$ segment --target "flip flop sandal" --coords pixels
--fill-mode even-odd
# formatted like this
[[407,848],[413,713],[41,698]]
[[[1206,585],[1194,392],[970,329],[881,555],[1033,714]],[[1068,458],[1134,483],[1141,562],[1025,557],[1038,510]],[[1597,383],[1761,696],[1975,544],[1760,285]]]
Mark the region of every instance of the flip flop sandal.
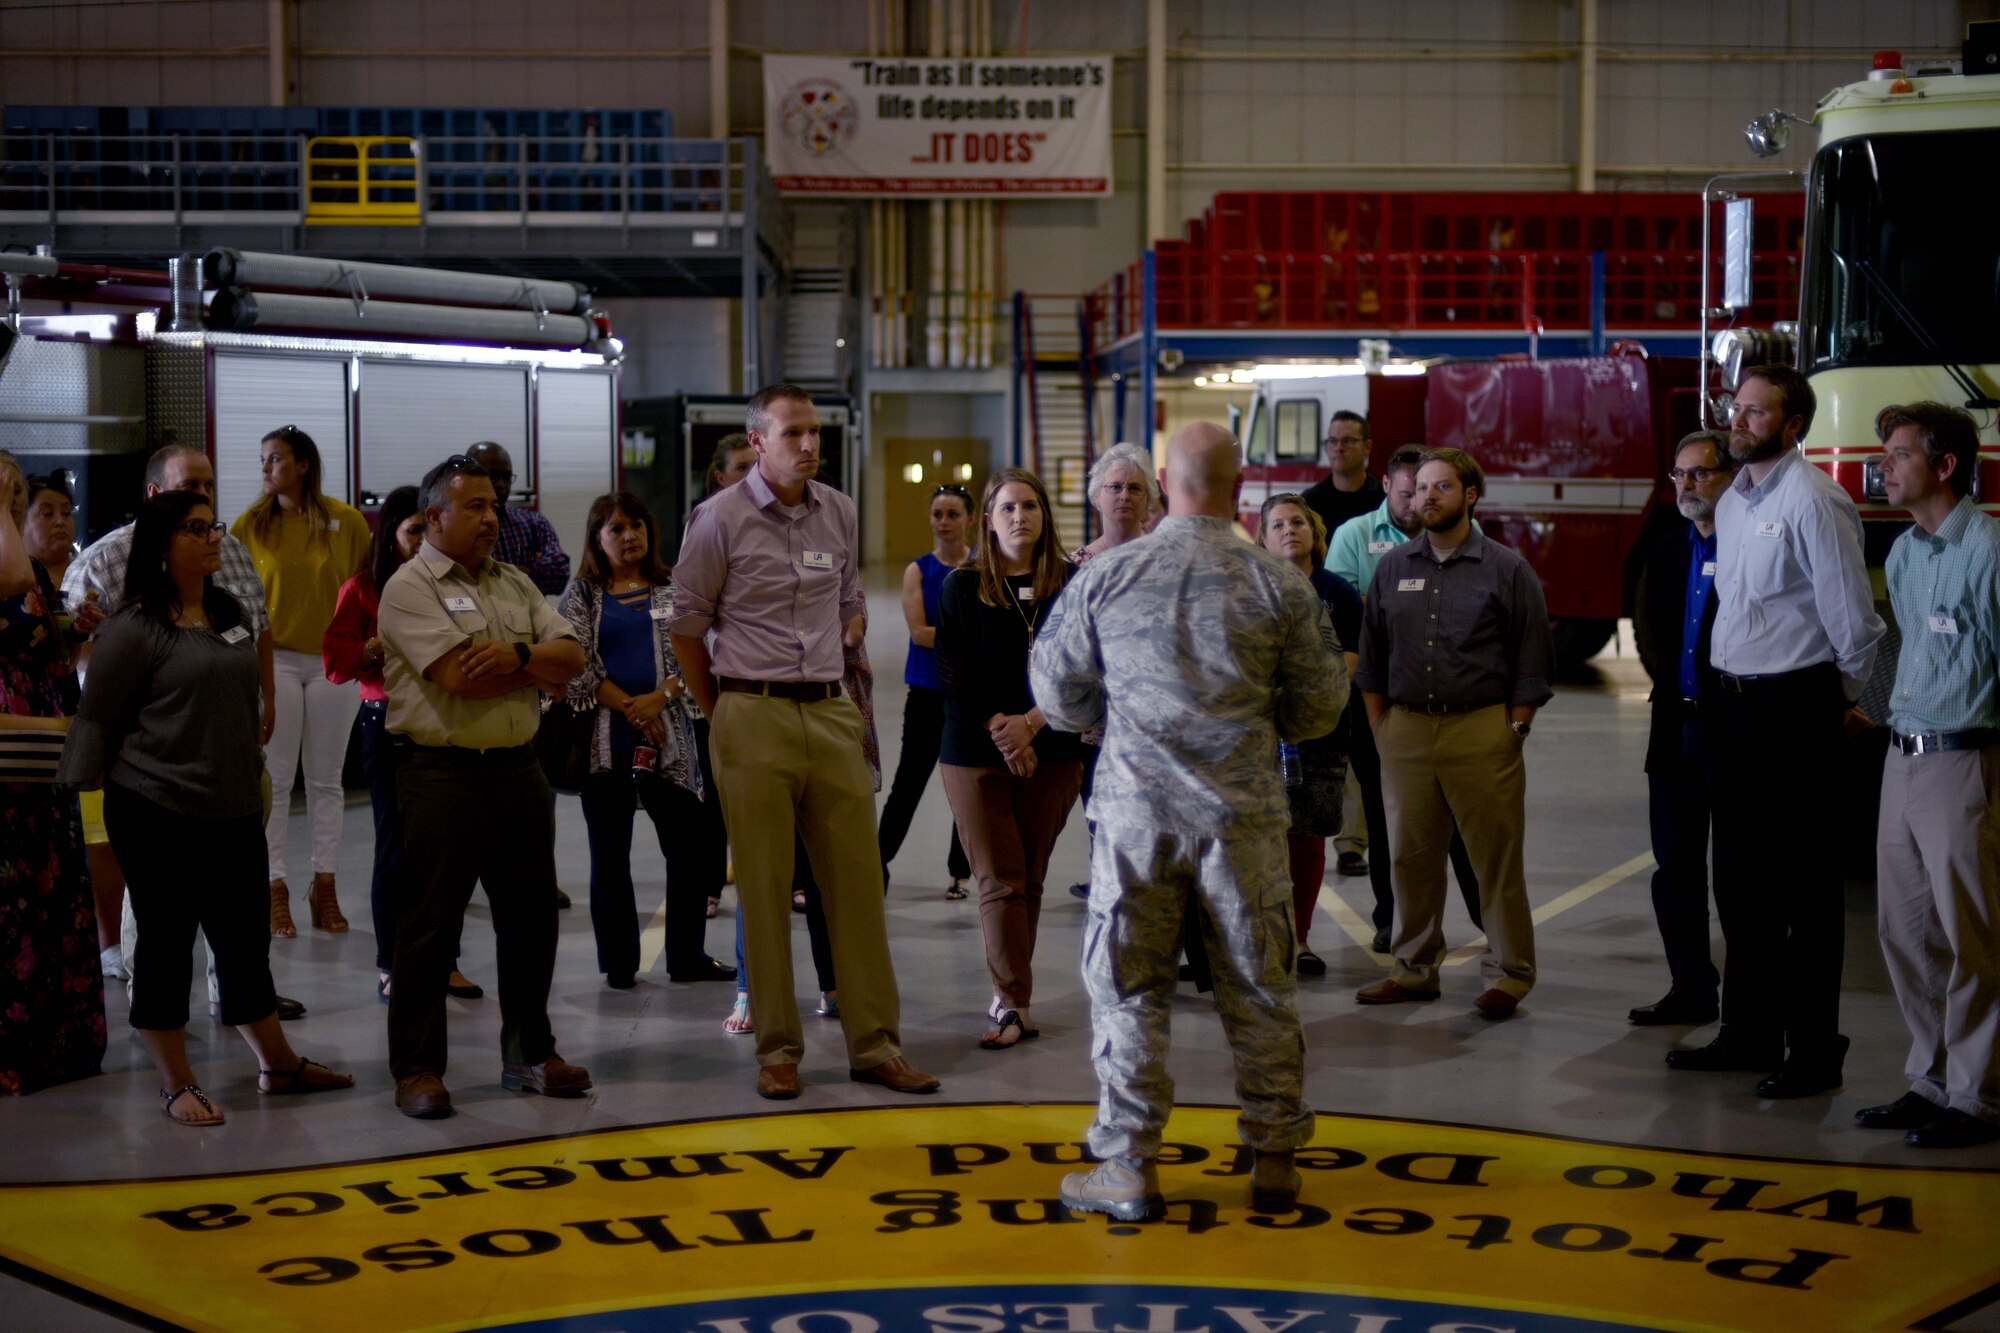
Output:
[[[162,1113],[170,1120],[179,1125],[192,1128],[210,1127],[224,1123],[221,1115],[198,1085],[188,1084],[169,1091],[162,1091]],[[172,1114],[172,1106],[182,1096],[190,1093],[212,1119],[198,1120],[186,1120]]]
[[[982,1037],[979,1043],[980,1048],[986,1050],[1006,1050],[1022,1042],[1039,1037],[1039,1029],[1026,1028],[1017,1010],[1009,1009],[997,1018],[998,1031],[995,1037]],[[1008,1040],[1007,1035],[1009,1029],[1017,1029],[1019,1035]]]
[[[337,1075],[325,1065],[302,1056],[299,1066],[295,1069],[287,1071],[260,1069],[259,1074],[264,1078],[279,1081],[277,1085],[269,1088],[259,1087],[260,1095],[299,1095],[350,1088],[355,1084],[351,1076]],[[345,1083],[339,1082],[310,1085],[306,1083],[307,1071],[316,1067],[334,1078],[346,1078]]]
[[806,897],[804,891],[794,891],[792,895],[792,911],[796,914],[804,914],[807,910]]
[[1299,976],[1322,976],[1326,974],[1327,968],[1323,959],[1309,949],[1302,949],[1297,956],[1296,971]]
[[954,881],[944,892],[943,896],[949,900],[965,900],[968,896],[968,891],[960,882]]
[[733,1035],[749,1035],[755,1032],[754,1021],[750,1012],[747,994],[740,994],[730,1016],[726,1018],[722,1026],[726,1034]]

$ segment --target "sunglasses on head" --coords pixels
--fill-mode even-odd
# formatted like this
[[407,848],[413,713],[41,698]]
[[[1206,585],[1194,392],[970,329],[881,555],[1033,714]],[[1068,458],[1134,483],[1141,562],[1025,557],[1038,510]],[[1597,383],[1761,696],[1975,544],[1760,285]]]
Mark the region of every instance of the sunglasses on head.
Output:
[[969,501],[970,497],[967,487],[957,484],[948,483],[938,485],[931,494],[931,499],[943,495],[950,495]]

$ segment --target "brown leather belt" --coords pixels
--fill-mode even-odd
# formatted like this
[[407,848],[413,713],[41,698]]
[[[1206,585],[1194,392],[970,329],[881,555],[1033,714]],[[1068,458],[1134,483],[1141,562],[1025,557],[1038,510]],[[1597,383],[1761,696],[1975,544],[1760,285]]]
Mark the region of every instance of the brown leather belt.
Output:
[[770,681],[718,676],[715,683],[721,692],[743,693],[783,699],[799,702],[820,702],[840,697],[842,689],[840,681],[822,682]]

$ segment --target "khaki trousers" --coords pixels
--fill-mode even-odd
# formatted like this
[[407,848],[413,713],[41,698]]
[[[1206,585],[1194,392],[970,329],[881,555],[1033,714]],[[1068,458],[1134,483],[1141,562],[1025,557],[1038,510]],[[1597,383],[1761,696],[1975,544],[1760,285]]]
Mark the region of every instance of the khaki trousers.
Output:
[[1392,980],[1412,990],[1436,991],[1445,948],[1441,922],[1447,895],[1446,866],[1455,818],[1478,879],[1482,922],[1489,944],[1480,966],[1485,984],[1522,999],[1535,984],[1533,929],[1524,871],[1525,775],[1521,741],[1508,724],[1508,709],[1496,705],[1466,713],[1433,716],[1393,706],[1373,734],[1381,757],[1383,793],[1394,866],[1397,927],[1391,947],[1395,958]]
[[1905,1069],[1913,1091],[1937,1104],[1988,1120],[2000,1120],[2000,872],[2000,745],[1984,749],[1906,756],[1891,749],[1885,760],[1878,839],[1878,921],[1885,960],[1912,1042]]
[[886,936],[881,865],[876,840],[873,782],[862,751],[863,724],[857,708],[844,696],[813,704],[728,691],[720,695],[711,724],[711,751],[716,781],[734,853],[750,995],[760,1065],[799,1062],[804,1040],[793,984],[791,899],[795,832],[802,839],[820,892],[840,991],[841,1015],[851,1069],[869,1069],[899,1055],[899,998]]
[[1041,761],[1030,778],[1017,778],[1006,769],[940,764],[943,784],[977,884],[986,957],[993,989],[1005,1008],[1026,1009],[1032,1004],[1032,963],[1049,857],[1079,791],[1082,772],[1081,761]]

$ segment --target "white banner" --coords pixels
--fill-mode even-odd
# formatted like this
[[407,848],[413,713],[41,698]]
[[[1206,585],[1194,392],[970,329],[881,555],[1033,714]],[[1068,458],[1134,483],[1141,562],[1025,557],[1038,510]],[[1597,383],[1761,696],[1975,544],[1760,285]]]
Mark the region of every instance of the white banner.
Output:
[[1111,194],[1111,57],[1107,55],[1043,55],[1008,58],[940,59],[767,55],[763,59],[766,96],[766,151],[777,188],[790,194],[991,197]]

